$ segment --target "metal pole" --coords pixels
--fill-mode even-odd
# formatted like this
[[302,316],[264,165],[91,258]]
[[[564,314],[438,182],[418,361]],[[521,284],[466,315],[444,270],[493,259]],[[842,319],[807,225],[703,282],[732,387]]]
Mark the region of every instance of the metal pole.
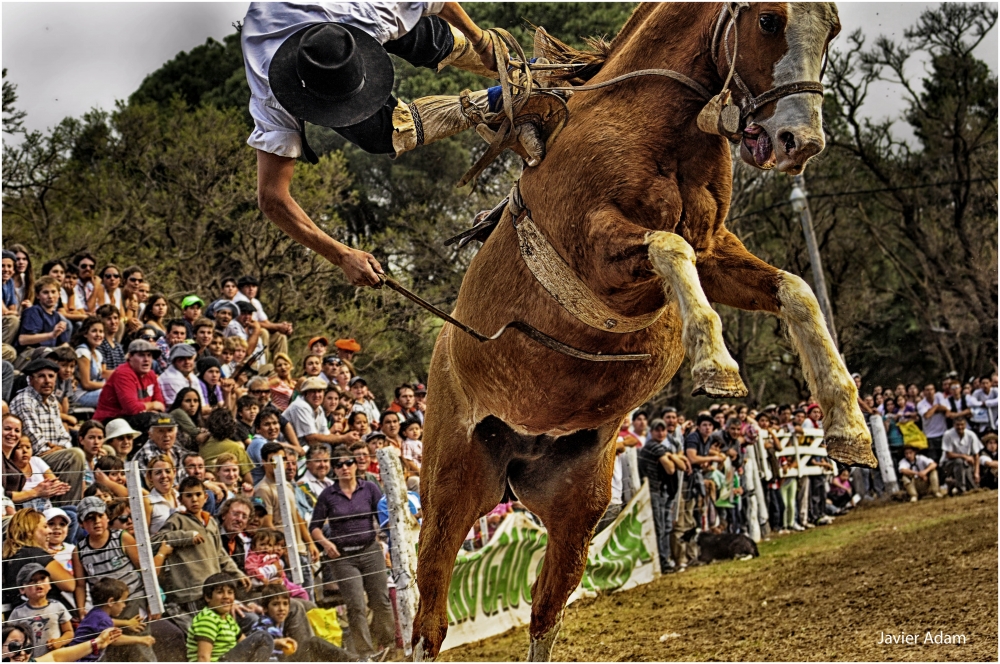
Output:
[[126,467],[126,481],[128,492],[138,556],[140,563],[140,574],[148,604],[149,614],[155,619],[163,614],[164,608],[155,569],[154,556],[147,524],[144,514],[144,508],[139,465],[137,461],[129,461]]
[[275,476],[277,491],[279,514],[282,520],[282,530],[285,537],[291,574],[293,582],[300,585],[304,584],[304,577],[297,544],[298,540],[296,536],[297,524],[294,515],[295,508],[291,503],[285,488],[288,484],[285,475],[285,460],[284,455],[274,456],[275,462]]
[[835,346],[839,346],[831,303],[829,297],[817,241],[813,225],[803,175],[793,176],[793,187],[790,198],[793,210],[799,213],[810,259],[816,297],[826,320],[829,331]]

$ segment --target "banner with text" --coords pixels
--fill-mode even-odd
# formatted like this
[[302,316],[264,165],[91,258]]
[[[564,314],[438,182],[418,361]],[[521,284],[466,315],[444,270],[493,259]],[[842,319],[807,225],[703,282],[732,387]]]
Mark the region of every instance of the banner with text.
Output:
[[[531,588],[541,569],[547,542],[547,532],[522,513],[516,512],[507,516],[484,549],[471,553],[460,553],[454,569],[448,600],[449,631],[441,649],[451,648],[500,634],[529,622],[531,609]],[[650,582],[659,576],[659,562],[648,485],[644,482],[640,490],[624,508],[613,524],[598,534],[591,543],[587,566],[580,585],[569,598],[568,603],[600,591],[620,591]]]

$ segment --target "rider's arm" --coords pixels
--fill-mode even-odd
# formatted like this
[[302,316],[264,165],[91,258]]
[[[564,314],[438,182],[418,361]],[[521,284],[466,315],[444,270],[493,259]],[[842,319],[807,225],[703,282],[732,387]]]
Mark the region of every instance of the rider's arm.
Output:
[[371,254],[351,248],[335,240],[318,228],[290,194],[290,186],[295,164],[294,159],[257,150],[258,172],[258,204],[263,213],[277,226],[298,243],[316,252],[342,269],[352,285],[375,285],[379,283],[377,274],[382,274],[381,266]]

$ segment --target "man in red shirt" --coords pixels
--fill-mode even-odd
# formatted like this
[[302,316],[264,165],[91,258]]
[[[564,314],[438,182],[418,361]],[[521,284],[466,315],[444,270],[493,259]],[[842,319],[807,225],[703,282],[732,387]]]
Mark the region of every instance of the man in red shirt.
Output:
[[156,344],[140,339],[131,342],[128,348],[126,363],[116,368],[106,382],[101,394],[93,417],[103,422],[116,418],[125,419],[132,427],[141,432],[146,433],[154,417],[166,410],[156,374],[152,370],[153,362],[160,356],[160,351]]

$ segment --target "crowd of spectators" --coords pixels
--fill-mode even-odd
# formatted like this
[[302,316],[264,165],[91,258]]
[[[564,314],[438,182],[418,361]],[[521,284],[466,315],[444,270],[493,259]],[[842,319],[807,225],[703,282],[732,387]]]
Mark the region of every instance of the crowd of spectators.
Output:
[[[271,321],[259,299],[259,281],[252,276],[222,279],[220,294],[207,305],[199,294],[186,294],[176,305],[150,287],[142,268],[99,264],[89,253],[46,263],[37,273],[24,246],[12,245],[3,254],[3,551],[4,657],[14,660],[91,661],[338,661],[380,659],[401,645],[387,564],[386,505],[376,451],[390,445],[399,451],[413,512],[420,517],[419,495],[426,388],[421,384],[399,385],[390,404],[382,404],[353,366],[361,347],[354,339],[313,336],[299,359],[288,354],[293,323]],[[764,487],[769,514],[764,536],[818,526],[882,490],[878,472],[838,468],[821,454],[806,460],[778,453],[787,442],[778,432],[806,438],[822,427],[822,410],[805,401],[797,406],[715,406],[688,419],[671,407],[654,415],[640,409],[621,427],[618,448],[637,447],[640,474],[649,481],[663,571],[682,570],[695,559],[682,534],[693,528],[746,532],[750,494],[744,476],[748,448],[762,437],[772,478]],[[898,474],[910,500],[997,486],[996,374],[961,383],[949,376],[942,387],[875,389],[858,403],[862,411],[881,414]],[[137,520],[144,522],[155,551],[152,564],[164,596],[164,613],[151,616],[135,536]],[[507,503],[488,514],[486,534],[475,524],[464,548],[480,547],[517,503]],[[339,610],[344,638],[318,637],[317,611]],[[143,513],[133,515],[125,463],[139,467]],[[621,461],[615,468],[612,502],[598,528],[607,527],[622,508]],[[822,469],[806,477],[793,471],[800,461]]]

